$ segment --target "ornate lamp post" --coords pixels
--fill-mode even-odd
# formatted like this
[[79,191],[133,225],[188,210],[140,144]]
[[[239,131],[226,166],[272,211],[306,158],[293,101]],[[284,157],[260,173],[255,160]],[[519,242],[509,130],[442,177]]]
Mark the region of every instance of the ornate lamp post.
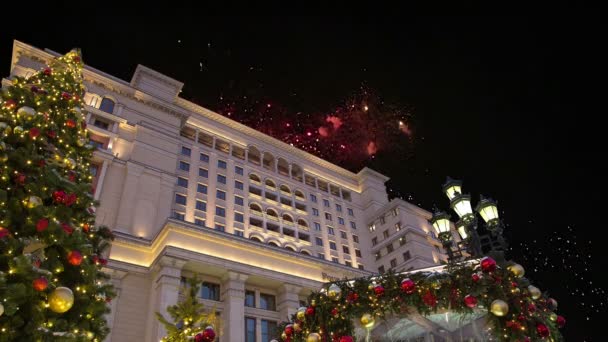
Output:
[[436,211],[430,221],[432,225],[435,229],[442,244],[444,248],[447,252],[449,262],[454,261],[454,256],[452,248],[453,241],[452,236],[451,229],[450,215],[444,212]]

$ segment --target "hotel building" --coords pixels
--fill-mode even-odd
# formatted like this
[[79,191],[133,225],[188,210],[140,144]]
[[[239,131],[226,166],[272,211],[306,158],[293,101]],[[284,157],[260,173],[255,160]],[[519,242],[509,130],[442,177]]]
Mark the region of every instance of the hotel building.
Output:
[[[119,295],[111,302],[112,313],[106,318],[112,330],[108,341],[158,341],[165,333],[153,314],[157,311],[166,314],[166,308],[179,300],[184,279],[195,276],[202,281],[201,300],[207,308],[214,308],[221,318],[221,341],[268,341],[277,322],[284,320],[303,304],[307,295],[330,280],[366,276],[391,269],[398,271],[416,269],[436,265],[445,258],[427,220],[432,216],[429,212],[402,200],[388,200],[385,184],[387,177],[369,168],[353,173],[179,97],[183,83],[138,64],[130,83],[88,66],[84,70],[86,111],[91,140],[98,147],[94,153],[95,199],[101,201],[96,213],[97,224],[109,226],[117,236],[109,252],[107,270]],[[10,76],[30,76],[58,54],[14,41]],[[10,85],[10,77],[3,80],[3,86]]]

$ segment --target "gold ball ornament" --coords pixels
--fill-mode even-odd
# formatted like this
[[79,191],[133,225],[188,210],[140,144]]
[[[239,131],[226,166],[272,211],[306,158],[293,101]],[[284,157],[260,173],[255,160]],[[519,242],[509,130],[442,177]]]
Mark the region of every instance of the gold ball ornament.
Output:
[[23,107],[22,107],[17,110],[17,114],[20,116],[24,116],[25,117],[29,120],[33,118],[36,114],[36,110],[30,107],[25,106]]
[[314,307],[316,306],[316,301],[317,300],[313,299],[311,301],[311,306]]
[[340,298],[341,292],[341,288],[335,284],[332,284],[329,288],[327,292],[327,296],[331,299],[333,300],[337,300]]
[[6,149],[6,144],[2,141],[0,141],[0,151],[5,151]]
[[8,156],[6,153],[0,153],[0,162],[4,163],[7,162],[9,157]]
[[528,288],[528,290],[532,298],[535,299],[535,300],[540,298],[542,293],[541,292],[538,288],[532,285],[529,285]]
[[82,137],[80,137],[77,141],[77,145],[81,147],[82,147],[87,144],[87,139]]
[[40,197],[36,196],[31,196],[28,198],[27,207],[31,209],[37,207],[42,204],[42,201]]
[[5,126],[2,130],[4,134],[5,135],[7,136],[11,134],[12,130],[12,127],[10,126]]
[[68,157],[65,161],[65,164],[68,168],[73,169],[76,167],[76,163],[73,159],[69,158]]
[[371,328],[374,326],[375,322],[375,318],[371,314],[367,313],[363,315],[362,316],[360,320],[361,324],[366,328]]
[[293,325],[293,327],[294,331],[298,333],[302,331],[302,328],[300,324],[296,322]]
[[299,307],[296,314],[297,319],[301,321],[305,320],[306,307]]
[[13,133],[17,135],[19,135],[23,134],[24,130],[22,126],[17,126],[13,129]]
[[2,303],[0,303],[0,316],[2,316],[4,312],[4,307]]
[[68,311],[73,306],[74,302],[74,296],[72,290],[66,287],[57,287],[50,295],[48,301],[49,307],[53,312],[60,313],[64,313]]
[[281,335],[281,337],[283,341],[287,340],[287,335],[284,331]]
[[518,264],[514,264],[507,267],[507,268],[514,276],[518,278],[522,278],[524,276],[525,272],[524,267]]
[[491,312],[495,315],[501,317],[505,316],[508,312],[510,307],[508,305],[505,301],[498,299],[492,302],[490,306],[490,312]]
[[557,320],[557,314],[555,312],[551,312],[549,315],[549,319],[554,322]]
[[307,337],[307,342],[317,342],[321,341],[321,335],[315,332],[316,333],[310,333]]

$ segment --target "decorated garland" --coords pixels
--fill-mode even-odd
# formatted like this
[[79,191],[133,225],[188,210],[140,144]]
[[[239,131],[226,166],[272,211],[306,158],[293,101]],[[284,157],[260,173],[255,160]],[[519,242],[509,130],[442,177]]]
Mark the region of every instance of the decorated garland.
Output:
[[528,341],[563,340],[558,328],[565,326],[565,319],[554,312],[557,308],[557,301],[544,295],[524,277],[524,270],[521,265],[506,262],[499,265],[490,256],[482,259],[446,266],[445,272],[421,272],[406,274],[391,273],[348,281],[339,281],[331,284],[320,292],[311,293],[308,306],[299,308],[296,314],[292,315],[291,321],[280,324],[278,340],[294,342],[305,341],[345,342],[354,341],[353,334],[356,326],[371,329],[379,321],[391,314],[404,317],[413,313],[425,315],[446,311],[467,315],[487,311],[487,333],[498,341]]

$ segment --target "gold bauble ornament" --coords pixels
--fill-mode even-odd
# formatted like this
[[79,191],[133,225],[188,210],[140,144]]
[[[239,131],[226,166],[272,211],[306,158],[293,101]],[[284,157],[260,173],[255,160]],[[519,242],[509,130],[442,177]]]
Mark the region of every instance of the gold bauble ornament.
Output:
[[2,151],[6,150],[6,144],[2,141],[0,141],[0,151]]
[[4,163],[9,160],[7,159],[9,158],[7,154],[5,153],[0,153],[0,162]]
[[295,332],[301,332],[302,330],[302,328],[299,323],[296,322],[293,324],[293,328]]
[[0,316],[2,316],[4,312],[4,307],[2,303],[0,303]]
[[297,311],[296,316],[298,320],[303,321],[305,318],[306,307],[299,307]]
[[85,138],[80,137],[77,141],[77,145],[81,147],[85,145],[87,143],[87,139]]
[[13,129],[13,133],[17,135],[19,135],[23,134],[24,130],[22,126],[17,126]]
[[317,342],[321,341],[321,337],[320,334],[316,333],[310,333],[308,336],[306,341],[309,342]]
[[17,110],[17,114],[21,116],[25,116],[28,120],[32,119],[36,114],[36,110],[30,107],[25,106],[23,107],[22,107]]
[[30,196],[28,199],[27,206],[29,209],[34,208],[42,204],[42,201],[40,197],[36,196]]
[[529,291],[532,298],[536,300],[536,299],[540,298],[542,293],[541,292],[538,288],[532,285],[529,285],[528,287],[528,291]]
[[287,340],[287,335],[284,331],[281,335],[282,340],[285,340],[283,341]]
[[495,315],[501,317],[505,316],[508,313],[509,309],[508,305],[505,301],[498,299],[492,302],[490,306],[490,311]]
[[6,126],[3,130],[4,135],[8,136],[9,135],[10,135],[12,131],[12,127],[10,126]]
[[557,314],[553,312],[552,311],[549,315],[549,319],[554,322],[557,320]]
[[374,326],[375,322],[375,318],[371,314],[367,313],[363,315],[362,316],[360,320],[361,324],[366,328],[371,328]]
[[70,158],[66,158],[65,160],[65,164],[68,168],[73,169],[76,167],[76,162],[72,159]]
[[327,292],[327,296],[331,299],[333,300],[337,300],[340,298],[341,292],[341,288],[335,284],[332,284],[329,288]]
[[514,276],[518,278],[522,278],[524,276],[525,272],[524,267],[518,264],[514,264],[507,267],[507,268]]
[[59,313],[63,313],[68,311],[73,306],[74,302],[74,296],[72,290],[66,287],[57,287],[49,296],[48,303],[50,309],[54,312]]

